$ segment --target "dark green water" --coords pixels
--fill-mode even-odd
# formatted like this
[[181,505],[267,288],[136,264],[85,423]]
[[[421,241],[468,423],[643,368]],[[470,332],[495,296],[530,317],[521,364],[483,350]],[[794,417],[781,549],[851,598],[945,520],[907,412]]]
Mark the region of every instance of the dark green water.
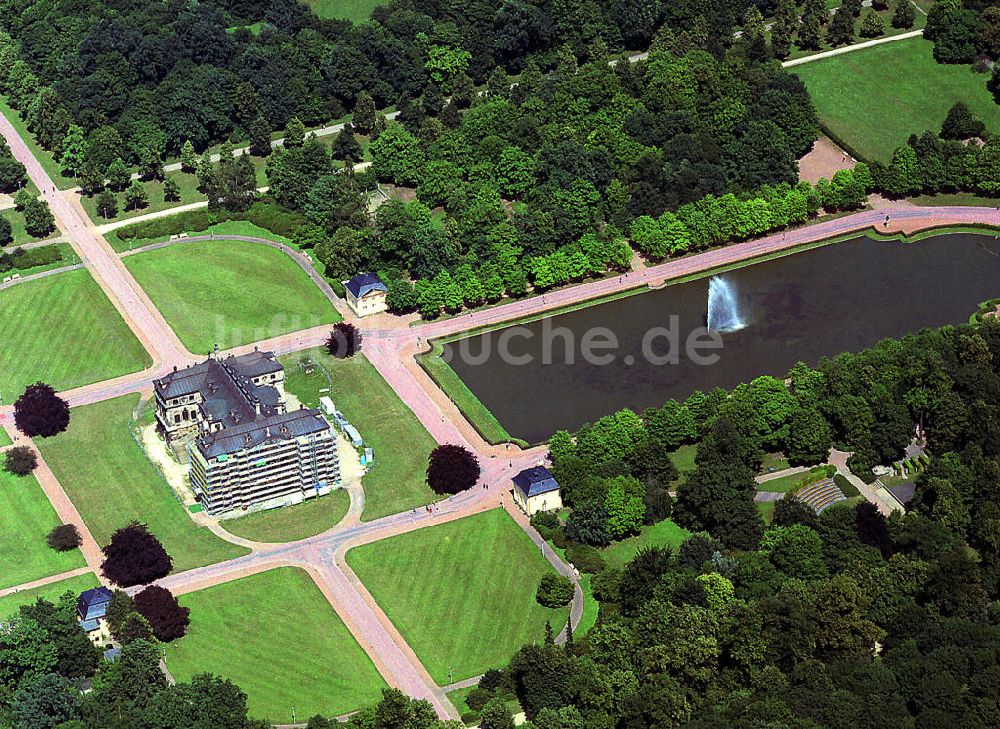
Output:
[[[643,352],[666,355],[670,345],[661,336],[643,350],[643,340],[651,329],[676,323],[682,351],[689,332],[706,324],[708,279],[681,284],[518,326],[517,337],[506,329],[446,345],[445,352],[456,372],[513,436],[532,442],[543,441],[557,429],[572,429],[623,407],[639,410],[717,386],[729,388],[762,374],[781,376],[798,360],[813,364],[823,357],[862,349],[886,337],[896,337],[925,328],[965,322],[980,302],[1000,295],[1000,242],[990,235],[948,234],[913,243],[879,242],[863,237],[735,270],[724,275],[734,288],[742,315],[749,323],[743,330],[722,334],[717,363],[698,365],[682,353],[676,364],[655,364]],[[617,339],[617,346],[598,352],[612,360],[607,365],[583,361],[581,343],[585,333],[604,327]],[[504,361],[497,349],[505,331],[509,354],[526,362]],[[563,336],[550,337],[546,348],[544,332],[564,328]],[[481,360],[460,356],[464,349]]]

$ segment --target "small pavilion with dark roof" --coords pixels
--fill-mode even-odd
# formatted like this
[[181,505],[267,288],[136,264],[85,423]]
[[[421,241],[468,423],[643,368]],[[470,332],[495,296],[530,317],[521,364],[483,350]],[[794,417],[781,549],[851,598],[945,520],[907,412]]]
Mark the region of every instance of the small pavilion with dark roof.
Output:
[[548,469],[540,464],[522,471],[513,477],[514,488],[513,493],[514,501],[524,512],[530,516],[540,511],[550,511],[562,508],[562,504],[559,484]]
[[346,292],[347,303],[357,316],[361,317],[385,311],[387,307],[387,287],[375,273],[364,273],[356,275],[350,279],[342,282]]

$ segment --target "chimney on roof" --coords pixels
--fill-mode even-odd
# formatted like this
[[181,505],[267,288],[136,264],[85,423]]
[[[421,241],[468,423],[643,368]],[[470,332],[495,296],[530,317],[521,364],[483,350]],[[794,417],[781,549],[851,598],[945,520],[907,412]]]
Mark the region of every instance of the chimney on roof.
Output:
[[178,370],[178,368],[175,364],[173,367],[173,372],[177,372]]
[[244,440],[246,445],[250,445],[252,441],[252,437],[249,433],[245,435]]

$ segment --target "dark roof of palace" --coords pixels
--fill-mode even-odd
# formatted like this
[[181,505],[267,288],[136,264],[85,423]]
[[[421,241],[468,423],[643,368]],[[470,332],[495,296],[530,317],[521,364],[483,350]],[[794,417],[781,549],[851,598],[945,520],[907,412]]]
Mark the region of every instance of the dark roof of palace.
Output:
[[262,416],[267,417],[277,414],[280,409],[280,396],[275,388],[268,385],[259,386],[252,383],[252,378],[281,371],[282,367],[271,352],[256,351],[239,356],[230,356],[223,359],[211,358],[181,370],[175,370],[154,383],[160,397],[167,400],[197,393],[202,395],[201,408],[209,420],[220,422],[227,428],[252,421]]
[[215,458],[221,455],[230,455],[255,448],[265,443],[292,439],[302,436],[322,432],[330,429],[329,423],[318,409],[302,409],[297,411],[274,414],[227,428],[213,433],[206,433],[198,437],[196,441],[199,451],[207,458]]
[[356,275],[346,282],[345,286],[356,298],[360,298],[373,291],[387,291],[387,287],[375,273],[365,273]]
[[525,496],[529,497],[558,490],[559,485],[548,469],[543,466],[536,466],[522,471],[513,477],[513,481],[518,488]]

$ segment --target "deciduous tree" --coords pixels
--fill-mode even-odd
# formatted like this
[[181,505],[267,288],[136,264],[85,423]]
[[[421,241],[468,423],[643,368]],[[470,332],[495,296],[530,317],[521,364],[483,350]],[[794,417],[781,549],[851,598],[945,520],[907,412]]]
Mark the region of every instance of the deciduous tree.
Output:
[[112,536],[109,544],[103,548],[105,559],[101,567],[103,575],[115,584],[124,587],[150,583],[167,575],[172,568],[172,560],[157,538],[147,529],[146,525],[137,522],[133,522],[116,531]]
[[431,489],[439,494],[455,494],[473,487],[479,479],[481,470],[477,457],[461,445],[443,444],[435,448],[430,454],[427,472],[427,482]]
[[70,411],[68,403],[57,395],[52,387],[39,381],[28,387],[15,403],[14,408],[16,425],[19,430],[30,437],[50,437],[64,431],[68,426],[70,418]]

